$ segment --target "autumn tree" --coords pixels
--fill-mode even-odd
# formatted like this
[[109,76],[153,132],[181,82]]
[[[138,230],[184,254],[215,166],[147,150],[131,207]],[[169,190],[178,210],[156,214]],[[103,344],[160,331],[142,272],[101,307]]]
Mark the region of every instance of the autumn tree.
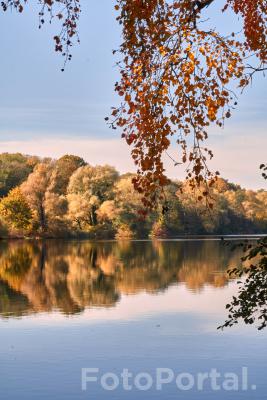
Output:
[[[201,19],[204,9],[215,2],[211,0],[194,1],[184,0],[167,2],[163,0],[141,1],[119,0],[116,7],[120,13],[118,19],[123,31],[123,42],[119,50],[123,57],[121,68],[121,81],[116,84],[116,90],[122,98],[122,105],[113,111],[114,118],[113,127],[123,128],[123,136],[132,148],[132,155],[138,168],[138,176],[134,181],[136,189],[145,195],[144,201],[149,207],[153,207],[157,194],[161,195],[161,188],[168,184],[168,179],[165,174],[162,156],[171,144],[171,137],[174,136],[179,147],[177,162],[187,164],[187,177],[192,187],[199,186],[208,180],[208,186],[214,184],[215,180],[208,167],[207,160],[213,156],[204,143],[208,136],[208,130],[212,123],[222,127],[226,119],[230,117],[233,109],[237,103],[237,99],[232,90],[232,86],[244,89],[250,81],[251,76],[246,68],[246,58],[252,53],[258,58],[259,64],[253,71],[264,69],[266,61],[266,2],[249,0],[243,1],[228,1],[222,11],[226,12],[231,8],[244,20],[244,38],[233,33],[226,37],[214,29],[208,29]],[[203,197],[208,197],[209,191],[206,187],[203,191]]]
[[154,217],[154,213],[149,215],[149,217],[145,219],[142,213],[142,197],[134,188],[132,184],[133,174],[126,174],[121,177],[115,185],[114,190],[115,198],[114,198],[116,210],[116,218],[114,218],[114,223],[118,232],[118,237],[142,237],[147,236],[150,229],[150,220]]
[[107,165],[105,166],[94,166],[86,165],[86,166],[79,168],[71,177],[67,191],[68,195],[67,196],[69,204],[69,217],[77,224],[80,229],[85,225],[94,226],[97,224],[97,210],[104,201],[108,200],[112,200],[112,196],[113,186],[118,177],[118,172],[112,167]]
[[32,211],[27,201],[20,188],[15,188],[9,192],[7,197],[3,198],[0,203],[0,215],[7,223],[11,228],[19,230],[26,230],[30,228],[32,220]]
[[10,154],[8,153],[2,153],[0,156],[0,197],[7,195],[9,191],[22,183],[33,170],[34,167],[38,161],[37,157],[33,157],[25,156],[19,153]]
[[45,209],[46,193],[49,186],[52,170],[51,164],[47,163],[41,163],[36,166],[34,170],[29,176],[27,180],[21,185],[21,190],[31,207],[34,212],[35,220],[36,218],[37,225],[41,232],[44,233],[47,231],[47,218]]
[[54,193],[56,193],[59,195],[65,195],[66,193],[70,178],[73,173],[79,168],[86,165],[85,161],[80,157],[73,155],[64,155],[55,162],[52,174],[51,179],[49,190]]
[[180,197],[180,192],[181,182],[170,182],[168,186],[166,186],[164,196],[165,207],[164,205],[162,209],[159,205],[157,214],[158,216],[155,224],[152,229],[152,236],[164,237],[176,236],[179,234],[184,233],[184,219],[185,211],[182,204]]
[[97,211],[97,215],[99,223],[100,222],[112,222],[116,218],[118,211],[114,200],[107,200],[102,203]]
[[68,225],[66,220],[66,216],[68,211],[68,202],[66,196],[57,194],[58,193],[53,192],[48,189],[45,194],[44,210],[45,210],[47,228],[48,232],[54,236],[63,236],[68,234]]
[[37,165],[32,173],[22,185],[22,190],[26,197],[34,212],[37,227],[42,233],[46,233],[58,235],[60,233],[67,233],[68,229],[67,222],[65,217],[68,210],[68,202],[66,196],[68,184],[71,177],[77,169],[86,164],[82,158],[72,155],[65,155],[56,160],[47,159]]

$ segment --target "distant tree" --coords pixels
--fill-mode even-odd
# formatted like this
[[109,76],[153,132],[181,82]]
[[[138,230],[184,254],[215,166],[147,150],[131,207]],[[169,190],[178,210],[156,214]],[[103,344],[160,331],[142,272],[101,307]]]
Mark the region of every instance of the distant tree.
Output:
[[65,195],[66,193],[70,178],[75,171],[79,168],[86,165],[86,162],[80,157],[73,155],[64,155],[55,162],[54,168],[51,176],[51,180],[49,190],[60,195]]
[[107,200],[112,194],[113,186],[115,182],[118,178],[118,172],[112,167],[108,165],[102,166],[94,166],[87,165],[80,168],[72,175],[68,188],[68,193],[73,193],[77,194],[82,193],[86,193],[97,196],[101,202]]
[[174,236],[179,234],[184,233],[184,217],[185,211],[182,204],[180,196],[180,192],[179,190],[181,186],[181,182],[171,182],[165,189],[164,198],[164,202],[162,206],[159,206],[158,213],[159,217],[158,222],[160,222],[165,231],[165,235]]
[[36,220],[38,229],[44,234],[47,230],[47,217],[45,207],[46,195],[50,182],[51,176],[53,169],[52,165],[48,163],[39,163],[35,168],[33,172],[29,175],[27,180],[22,184],[21,189],[22,193],[24,194],[34,213]]
[[47,190],[45,194],[44,206],[47,224],[47,229],[49,233],[53,233],[56,235],[61,234],[65,235],[69,232],[68,225],[66,219],[66,215],[68,211],[68,204],[66,196],[57,194],[48,190]]
[[86,231],[89,227],[97,225],[97,211],[100,205],[99,200],[97,196],[91,195],[86,192],[84,193],[78,193],[80,194],[71,193],[67,195],[68,203],[68,217],[71,222],[81,231]]
[[97,210],[104,201],[113,199],[113,188],[114,184],[118,178],[118,172],[113,167],[107,166],[99,166],[93,167],[87,164],[86,166],[79,168],[71,177],[67,191],[68,195],[67,196],[69,204],[69,217],[78,223],[79,227],[85,224],[93,226],[97,225]]
[[152,238],[167,238],[168,236],[168,232],[166,224],[163,218],[161,218],[153,224],[150,235],[151,235]]
[[[146,237],[150,229],[151,225],[150,219],[154,217],[154,213],[144,218],[143,210],[142,197],[137,191],[135,191],[132,183],[133,175],[131,174],[127,174],[121,177],[115,185],[114,190],[115,197],[114,198],[117,212],[117,216],[114,222],[117,228],[121,232],[120,235],[121,237],[127,225],[128,229],[138,237]],[[119,228],[122,227],[122,230]]]
[[33,157],[28,157],[23,155],[19,153],[12,154],[6,153],[2,153],[0,156],[0,197],[6,196],[10,190],[21,184],[28,176],[32,172],[34,167],[38,161],[38,159]]
[[131,240],[135,238],[134,232],[131,229],[129,225],[123,223],[118,226],[116,235],[116,239],[121,240]]
[[12,229],[27,230],[31,226],[32,218],[32,211],[27,201],[20,188],[15,188],[10,191],[7,197],[3,198],[0,203],[0,215],[7,223]]
[[97,213],[98,221],[103,222],[110,221],[108,222],[115,221],[113,220],[117,217],[118,211],[116,208],[115,201],[113,200],[107,200],[102,203],[97,211]]

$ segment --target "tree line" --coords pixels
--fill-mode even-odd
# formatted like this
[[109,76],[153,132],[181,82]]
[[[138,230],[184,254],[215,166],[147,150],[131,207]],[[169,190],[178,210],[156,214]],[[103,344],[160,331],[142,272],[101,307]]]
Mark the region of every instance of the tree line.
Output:
[[203,188],[192,191],[189,182],[171,181],[166,189],[163,205],[159,206],[146,216],[143,209],[142,194],[135,190],[132,183],[134,175],[130,173],[121,175],[110,165],[92,166],[76,155],[65,155],[57,160],[24,155],[3,153],[0,157],[0,223],[1,237],[87,237],[92,239],[121,238],[174,237],[180,235],[207,234],[236,234],[267,233],[267,195],[265,190],[252,191],[244,189],[219,177],[212,189],[213,209],[208,211],[205,202],[201,195]]

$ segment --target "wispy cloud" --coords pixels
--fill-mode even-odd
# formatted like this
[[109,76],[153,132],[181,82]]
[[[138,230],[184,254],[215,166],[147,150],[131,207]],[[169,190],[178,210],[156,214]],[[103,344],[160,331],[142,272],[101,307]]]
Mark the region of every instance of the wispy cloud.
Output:
[[109,114],[109,106],[102,104],[87,104],[86,102],[78,104],[54,102],[45,101],[43,102],[38,101],[35,105],[8,105],[0,107],[0,119],[1,123],[0,132],[2,140],[15,140],[19,138],[27,139],[32,138],[46,136],[52,137],[56,135],[58,137],[65,136],[74,137],[75,135],[88,137],[92,138],[101,136],[103,138],[110,136],[111,131],[103,119]]

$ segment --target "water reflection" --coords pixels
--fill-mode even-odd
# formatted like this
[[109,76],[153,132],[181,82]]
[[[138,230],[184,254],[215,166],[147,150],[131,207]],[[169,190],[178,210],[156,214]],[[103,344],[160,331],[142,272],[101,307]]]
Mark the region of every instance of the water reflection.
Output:
[[171,241],[139,242],[103,242],[99,243],[85,242],[50,241],[42,242],[24,242],[0,243],[0,313],[2,317],[17,316],[39,312],[58,310],[65,314],[76,314],[89,307],[112,307],[119,301],[121,294],[135,294],[142,291],[153,293],[157,293],[164,290],[170,286],[182,282],[192,291],[199,291],[207,284],[216,287],[224,287],[227,283],[226,267],[239,261],[239,253],[232,251],[219,242],[208,241],[198,242],[175,242]]

